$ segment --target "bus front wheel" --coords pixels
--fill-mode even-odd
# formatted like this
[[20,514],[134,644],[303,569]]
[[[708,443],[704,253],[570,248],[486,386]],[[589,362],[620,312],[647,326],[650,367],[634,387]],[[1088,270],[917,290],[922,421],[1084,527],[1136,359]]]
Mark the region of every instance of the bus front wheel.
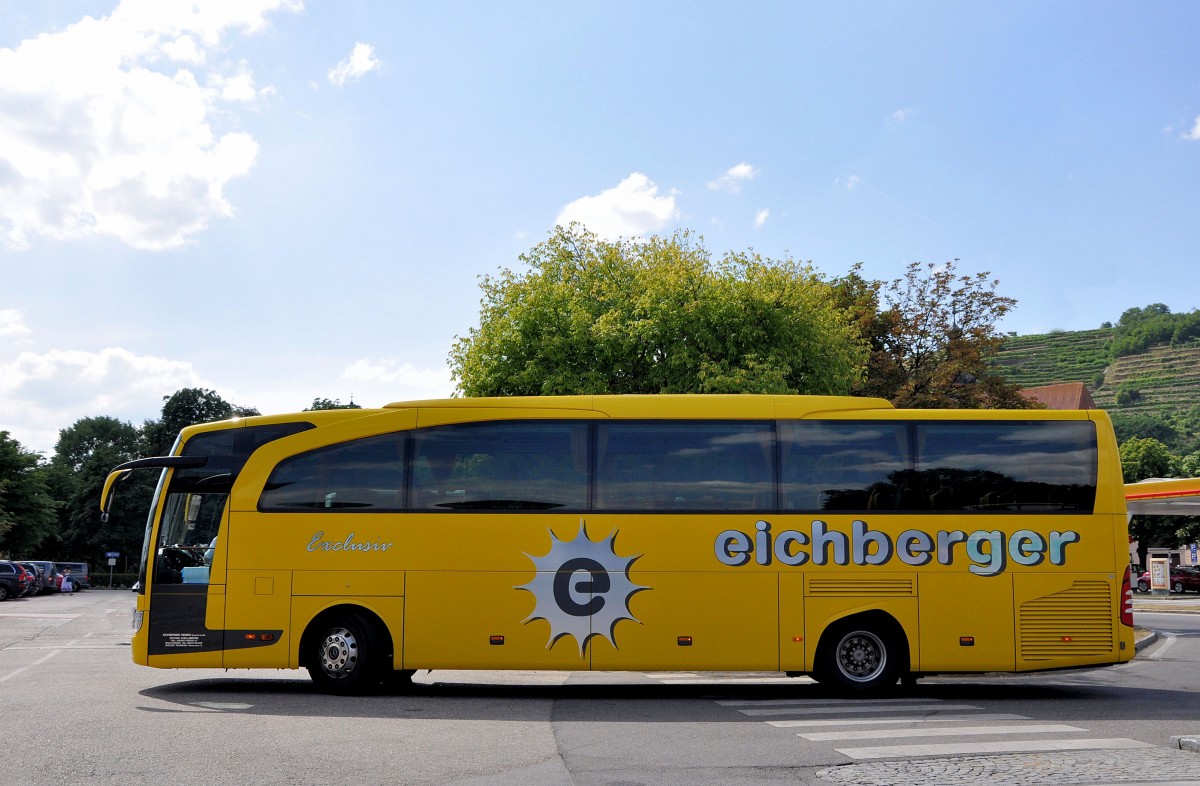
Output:
[[851,693],[866,694],[894,685],[905,668],[903,664],[902,636],[897,634],[893,627],[876,620],[862,621],[851,620],[830,629],[822,638],[814,675],[818,681]]
[[384,676],[385,656],[380,638],[372,625],[356,614],[350,613],[326,619],[317,624],[309,641],[306,663],[310,676],[317,688],[323,692],[340,695],[358,695],[377,689]]

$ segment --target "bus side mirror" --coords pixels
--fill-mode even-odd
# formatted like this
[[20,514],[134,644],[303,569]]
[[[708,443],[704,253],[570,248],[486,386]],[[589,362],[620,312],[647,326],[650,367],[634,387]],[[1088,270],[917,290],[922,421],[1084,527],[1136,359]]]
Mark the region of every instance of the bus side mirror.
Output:
[[108,520],[115,492],[115,484],[119,481],[124,480],[132,474],[131,470],[115,470],[108,475],[105,481],[102,493],[100,506],[101,514],[100,518],[101,522],[107,522]]

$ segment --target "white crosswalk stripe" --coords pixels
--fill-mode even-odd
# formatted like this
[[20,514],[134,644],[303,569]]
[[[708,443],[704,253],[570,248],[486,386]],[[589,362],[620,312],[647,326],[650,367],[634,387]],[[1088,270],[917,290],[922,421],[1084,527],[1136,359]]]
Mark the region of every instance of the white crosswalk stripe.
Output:
[[1029,740],[994,742],[977,742],[949,744],[924,744],[893,746],[838,748],[834,750],[857,760],[901,757],[975,755],[987,753],[1011,753],[1046,752],[1072,750],[1121,749],[1150,748],[1152,744],[1125,738],[1104,739],[1052,740]]
[[[1087,738],[1088,729],[1068,724],[1038,722],[1026,715],[988,712],[980,706],[919,697],[875,699],[795,698],[777,699],[718,699],[715,703],[748,717],[759,718],[772,727],[789,730],[807,742],[859,742],[943,738],[940,742],[867,745],[834,748],[838,752],[854,760],[1082,750],[1120,750],[1156,747],[1152,744],[1128,738]],[[783,682],[798,684],[799,679],[751,678],[672,673],[652,676],[666,684],[761,684]],[[1028,734],[1028,739],[952,741],[956,738],[994,736],[1016,737]]]
[[961,721],[995,721],[1032,720],[1028,716],[1006,713],[946,714],[934,713],[929,715],[921,716],[819,720],[796,720],[766,721],[767,724],[779,728],[810,728],[876,725],[892,725],[904,723],[931,723]]
[[922,737],[1022,734],[1074,732],[1086,732],[1086,729],[1062,724],[1031,724],[1018,726],[994,726],[930,727],[915,729],[882,729],[828,732],[803,733],[796,735],[810,741],[824,741]]
[[844,714],[891,713],[922,711],[936,712],[943,710],[952,710],[956,711],[978,709],[976,705],[928,703],[909,705],[880,705],[855,702],[850,706],[785,707],[739,709],[738,712],[750,716]]

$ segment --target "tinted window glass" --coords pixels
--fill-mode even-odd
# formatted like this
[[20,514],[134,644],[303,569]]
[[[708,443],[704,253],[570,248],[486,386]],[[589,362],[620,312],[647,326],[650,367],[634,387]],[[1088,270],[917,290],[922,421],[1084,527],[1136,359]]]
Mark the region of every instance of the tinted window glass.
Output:
[[537,421],[507,421],[432,427],[415,432],[411,505],[415,509],[450,510],[501,510],[584,509],[587,503],[588,451],[588,425],[578,422]]
[[915,424],[917,453],[916,478],[926,510],[1052,511],[1092,512],[1096,486],[1097,458],[1095,428],[1090,421],[1057,422],[1033,421],[1025,422],[925,422]]
[[184,445],[181,455],[207,457],[207,462],[199,468],[179,468],[174,471],[170,492],[174,493],[192,491],[203,492],[229,491],[235,479],[253,452],[263,445],[275,440],[314,428],[313,424],[306,422],[292,422],[258,426],[238,427],[196,435]]
[[840,422],[800,421],[780,423],[783,508],[788,510],[833,511],[894,510],[914,507],[915,503],[909,469],[908,424],[893,422]]
[[959,511],[1036,512],[1049,510],[1091,512],[1094,502],[1097,466],[1095,428],[1091,422],[985,422],[919,421],[915,423],[800,421],[780,424],[783,507],[788,510],[837,511],[885,510],[947,512]]
[[405,433],[395,433],[347,442],[310,451],[282,461],[271,474],[259,502],[259,510],[266,512],[317,510],[360,511],[384,512],[402,510],[405,484],[404,463]]
[[606,510],[654,510],[737,511],[774,508],[773,427],[770,423],[691,422],[624,422],[602,423],[597,426],[597,453],[596,508]]

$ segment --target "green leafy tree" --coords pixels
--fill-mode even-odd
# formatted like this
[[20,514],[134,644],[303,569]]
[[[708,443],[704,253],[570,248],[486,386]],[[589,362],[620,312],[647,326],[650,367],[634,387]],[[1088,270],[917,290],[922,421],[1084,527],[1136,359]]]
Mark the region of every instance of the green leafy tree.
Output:
[[1193,478],[1200,477],[1200,452],[1194,452],[1180,458],[1179,463],[1180,474],[1184,477]]
[[139,553],[147,510],[155,479],[150,473],[136,473],[123,484],[108,522],[100,522],[99,503],[104,481],[111,468],[139,456],[139,433],[130,423],[110,417],[101,416],[79,419],[70,428],[62,429],[48,471],[51,489],[59,504],[57,529],[51,547],[54,558],[86,560],[97,564],[105,551],[114,550],[127,554]]
[[[1125,483],[1133,483],[1152,478],[1173,478],[1178,471],[1178,460],[1162,442],[1152,438],[1132,438],[1120,444],[1120,455]],[[1182,544],[1190,522],[1185,517],[1136,515],[1132,517],[1129,527],[1130,534],[1138,543],[1139,562],[1145,566],[1149,547],[1176,548]]]
[[1195,310],[1182,314],[1172,314],[1166,304],[1156,303],[1142,308],[1130,308],[1123,313],[1116,327],[1109,349],[1111,357],[1115,359],[1126,355],[1143,353],[1153,346],[1185,344],[1200,338],[1200,312]]
[[227,402],[214,391],[202,388],[185,388],[164,399],[161,418],[155,421],[146,421],[141,430],[143,449],[148,456],[167,455],[180,431],[187,426],[237,417],[242,417],[261,414],[256,409],[236,406]]
[[1177,430],[1167,421],[1162,418],[1152,414],[1135,412],[1122,412],[1110,411],[1110,417],[1119,443],[1123,443],[1133,438],[1152,438],[1170,446],[1175,443],[1179,435]]
[[35,558],[36,551],[52,532],[55,520],[55,505],[46,485],[45,470],[38,454],[26,449],[6,431],[0,431],[0,554],[10,557]]
[[311,406],[307,407],[304,411],[334,410],[337,409],[361,409],[361,406],[351,401],[345,404],[341,404],[340,399],[331,400],[327,398],[314,398]]
[[577,225],[556,228],[548,239],[519,258],[528,271],[519,273],[506,269],[482,279],[480,325],[456,340],[448,359],[460,393],[469,396],[544,395],[602,393],[847,393],[859,377],[867,349],[835,301],[833,289],[807,266],[790,259],[771,260],[752,253],[730,253],[718,262],[687,232],[644,240],[603,241]]
[[1173,477],[1177,471],[1177,459],[1165,444],[1154,438],[1132,438],[1120,445],[1120,455],[1125,483],[1132,483],[1151,478],[1166,478]]
[[1029,408],[1036,405],[1020,396],[1018,388],[1005,382],[991,363],[1003,340],[996,323],[1015,306],[1016,300],[997,294],[998,280],[989,279],[989,274],[959,275],[956,260],[941,266],[911,262],[904,277],[886,283],[864,281],[857,265],[848,276],[835,282],[842,300],[857,314],[855,320],[871,348],[865,379],[855,388],[858,393],[886,398],[901,407],[934,408]]

